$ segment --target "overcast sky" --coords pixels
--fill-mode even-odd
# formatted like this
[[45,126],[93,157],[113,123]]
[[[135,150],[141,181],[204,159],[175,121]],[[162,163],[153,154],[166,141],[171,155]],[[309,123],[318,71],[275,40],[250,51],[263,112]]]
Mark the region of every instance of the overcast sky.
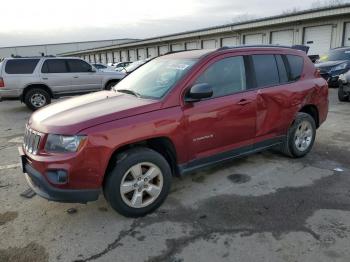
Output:
[[118,0],[24,0],[1,0],[0,7],[0,46],[7,46],[94,40],[121,38],[144,38],[228,23],[247,17],[251,18],[275,15],[294,8],[306,9],[316,4],[314,0],[243,0]]

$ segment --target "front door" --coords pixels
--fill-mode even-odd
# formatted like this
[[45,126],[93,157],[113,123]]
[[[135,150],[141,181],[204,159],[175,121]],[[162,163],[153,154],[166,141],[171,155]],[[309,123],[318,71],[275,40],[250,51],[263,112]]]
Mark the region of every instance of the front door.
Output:
[[102,77],[99,72],[92,72],[91,67],[91,65],[82,60],[78,59],[67,59],[69,70],[72,75],[72,92],[87,92],[100,90],[103,88],[102,85]]
[[226,152],[229,154],[232,150],[237,149],[237,153],[240,149],[249,150],[252,146],[255,135],[256,113],[256,90],[248,91],[246,87],[246,80],[245,65],[243,56],[230,56],[232,57],[217,58],[203,69],[193,84],[200,83],[207,83],[213,87],[213,95],[211,98],[197,102],[189,103],[184,106],[184,115],[187,122],[187,144],[189,145],[190,159],[198,159],[213,156],[219,153]]

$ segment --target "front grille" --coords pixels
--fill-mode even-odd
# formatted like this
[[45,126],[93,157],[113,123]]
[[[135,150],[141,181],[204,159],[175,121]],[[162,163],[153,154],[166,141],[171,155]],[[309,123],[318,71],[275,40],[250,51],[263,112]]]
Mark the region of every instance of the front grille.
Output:
[[29,153],[33,154],[37,154],[41,138],[41,134],[38,132],[33,130],[27,126],[26,127],[24,137],[24,149]]

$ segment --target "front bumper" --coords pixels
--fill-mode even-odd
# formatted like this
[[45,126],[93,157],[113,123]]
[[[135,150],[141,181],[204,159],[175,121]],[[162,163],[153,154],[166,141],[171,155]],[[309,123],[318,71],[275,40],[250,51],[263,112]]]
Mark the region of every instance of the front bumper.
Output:
[[23,171],[28,185],[35,193],[44,198],[53,201],[69,203],[85,203],[97,200],[102,189],[66,189],[58,188],[50,184],[44,176],[26,161],[26,156],[24,153],[22,148],[19,148],[19,152],[21,157],[21,162]]

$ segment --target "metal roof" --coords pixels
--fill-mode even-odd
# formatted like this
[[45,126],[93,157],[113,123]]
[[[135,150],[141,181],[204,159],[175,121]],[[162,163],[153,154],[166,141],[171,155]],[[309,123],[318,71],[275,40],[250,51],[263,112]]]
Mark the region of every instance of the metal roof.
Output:
[[298,22],[304,20],[350,14],[350,3],[347,4],[310,9],[297,12],[293,12],[288,14],[284,14],[256,19],[240,22],[221,25],[176,33],[143,39],[122,44],[113,45],[99,48],[95,48],[77,51],[78,52],[71,52],[63,53],[60,55],[81,54],[92,52],[103,51],[113,49],[129,48],[135,46],[150,44],[157,42],[163,42],[180,39],[199,36],[203,35],[237,31],[242,30],[287,23],[294,22]]

